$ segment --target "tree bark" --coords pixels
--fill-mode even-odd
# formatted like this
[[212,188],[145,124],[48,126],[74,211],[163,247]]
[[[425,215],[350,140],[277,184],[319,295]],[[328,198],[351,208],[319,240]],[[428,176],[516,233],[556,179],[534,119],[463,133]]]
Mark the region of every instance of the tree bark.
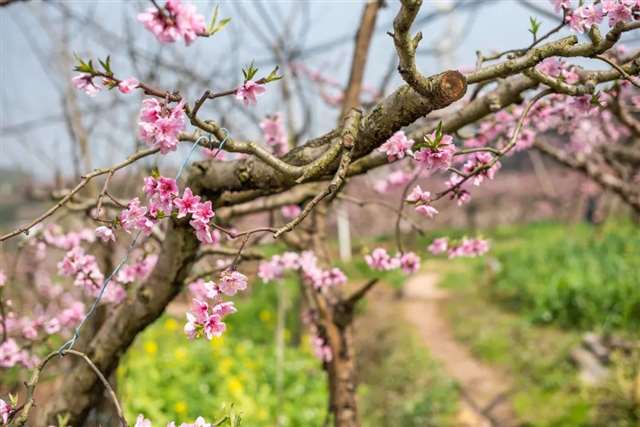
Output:
[[353,327],[351,323],[343,326],[331,321],[325,323],[327,338],[333,353],[333,358],[328,364],[327,369],[329,380],[329,391],[330,407],[333,414],[334,414],[334,427],[360,427],[360,422],[358,414],[356,393],[357,385],[355,366],[355,354],[353,340]]

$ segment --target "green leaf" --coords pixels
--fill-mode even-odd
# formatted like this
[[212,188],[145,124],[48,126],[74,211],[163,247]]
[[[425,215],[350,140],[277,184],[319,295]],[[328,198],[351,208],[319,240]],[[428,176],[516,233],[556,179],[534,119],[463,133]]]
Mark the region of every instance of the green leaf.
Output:
[[530,27],[528,31],[533,35],[535,41],[537,38],[537,34],[540,28],[541,24],[542,23],[535,18],[530,16]]
[[254,62],[252,60],[252,63],[247,67],[242,70],[244,77],[245,82],[253,79],[258,71],[258,69],[254,66]]
[[231,18],[224,18],[217,22],[219,11],[219,6],[216,6],[213,12],[211,20],[209,25],[207,29],[207,35],[210,36],[224,29],[231,20]]
[[265,83],[266,83],[279,80],[282,79],[282,75],[278,75],[279,66],[276,66],[264,79]]
[[105,61],[99,60],[99,62],[103,69],[106,75],[111,76],[113,76],[113,73],[111,69],[110,60],[111,62],[110,56],[107,56],[106,60]]

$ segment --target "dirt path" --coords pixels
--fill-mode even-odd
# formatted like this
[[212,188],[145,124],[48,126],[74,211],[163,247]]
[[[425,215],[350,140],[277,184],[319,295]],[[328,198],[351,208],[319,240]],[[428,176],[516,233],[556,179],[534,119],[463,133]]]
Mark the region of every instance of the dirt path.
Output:
[[415,325],[420,335],[433,357],[441,363],[448,375],[456,380],[461,385],[463,398],[458,417],[461,426],[470,427],[510,427],[515,425],[515,418],[509,403],[507,394],[510,388],[507,378],[501,373],[474,358],[468,349],[456,340],[442,310],[449,296],[446,291],[438,287],[439,276],[434,273],[418,273],[408,280],[404,288],[404,311],[408,320]]

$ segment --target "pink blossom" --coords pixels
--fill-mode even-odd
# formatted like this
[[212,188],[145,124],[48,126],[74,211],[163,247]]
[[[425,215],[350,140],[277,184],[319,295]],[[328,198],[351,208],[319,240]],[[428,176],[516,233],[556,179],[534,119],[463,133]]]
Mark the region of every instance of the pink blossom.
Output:
[[407,138],[403,131],[397,131],[383,144],[377,150],[386,154],[389,162],[392,162],[404,158],[407,153],[410,153],[411,147],[415,144],[413,140]]
[[140,230],[145,234],[150,234],[154,224],[147,216],[147,207],[141,207],[139,199],[136,197],[130,201],[127,208],[120,213],[119,220],[123,227],[123,229],[129,233]]
[[209,244],[213,245],[219,243],[220,238],[218,233],[214,230],[212,231],[208,223],[203,221],[199,219],[194,219],[189,222],[190,226],[195,230],[197,239],[201,242],[205,244]]
[[558,13],[562,11],[564,9],[570,9],[571,5],[571,1],[569,0],[551,0],[551,2],[554,7],[555,12]]
[[621,0],[602,0],[602,11],[607,14],[608,18],[608,24],[612,27],[621,22],[624,23],[632,20],[633,16],[631,4]]
[[90,96],[95,96],[99,91],[100,93],[101,88],[97,86],[93,83],[93,77],[89,74],[79,74],[72,78],[72,83],[77,89],[84,90],[85,93]]
[[0,270],[0,287],[4,286],[6,284],[7,278],[6,273],[5,275],[4,271]]
[[286,153],[288,149],[287,135],[284,126],[281,113],[277,113],[274,115],[264,119],[260,122],[260,126],[267,144],[272,147],[276,155],[280,156]]
[[84,317],[85,309],[84,304],[78,301],[74,301],[71,306],[66,308],[62,311],[58,317],[58,319],[63,326],[68,327],[74,326]]
[[234,304],[230,302],[216,304],[210,313],[208,304],[201,300],[193,299],[192,312],[186,312],[187,321],[184,328],[185,334],[191,339],[203,336],[210,340],[215,336],[221,336],[227,327],[223,321],[224,316],[236,312]]
[[400,258],[400,266],[403,271],[407,274],[411,274],[417,272],[420,268],[420,257],[413,252],[405,252]]
[[76,286],[83,287],[90,291],[95,292],[100,286],[104,278],[98,267],[96,259],[93,255],[86,255],[81,247],[75,247],[66,253],[64,259],[58,263],[58,273],[63,276],[74,277],[74,283]]
[[545,59],[535,67],[537,70],[552,77],[559,77],[562,71],[562,62],[558,58],[554,57],[545,58]]
[[442,238],[438,238],[433,241],[427,248],[431,253],[435,255],[443,253],[447,251],[448,247],[448,238],[444,237]]
[[43,326],[46,333],[50,335],[54,334],[60,331],[61,330],[61,326],[59,320],[56,318],[52,318],[45,322]]
[[438,214],[438,210],[432,206],[426,204],[422,204],[415,207],[415,211],[421,215],[426,217],[430,219],[432,219]]
[[580,14],[583,20],[583,23],[586,29],[590,29],[592,26],[596,26],[602,22],[604,16],[603,12],[599,6],[595,5],[585,5],[578,9],[576,13]]
[[462,177],[456,173],[452,173],[446,183],[448,189],[452,189],[449,198],[452,200],[457,200],[457,205],[460,206],[470,201],[471,199],[471,194],[465,189],[461,187],[465,184],[457,185],[462,181]]
[[382,271],[386,271],[394,269],[400,267],[400,259],[397,257],[391,257],[384,248],[376,248],[370,254],[365,256],[365,260],[371,269]]
[[406,201],[411,203],[424,202],[429,202],[431,198],[431,193],[427,191],[423,191],[419,185],[416,185],[410,194],[407,196]]
[[13,411],[13,409],[11,405],[10,404],[5,402],[4,400],[0,399],[0,420],[1,418],[3,424],[8,424],[8,421],[9,417]]
[[194,196],[191,189],[188,187],[184,190],[182,198],[176,198],[172,201],[178,210],[177,218],[182,218],[189,214],[193,214],[196,210],[200,203],[200,196]]
[[241,86],[236,90],[236,99],[244,101],[245,106],[254,105],[257,103],[257,96],[263,94],[266,90],[264,85],[258,83],[251,80],[248,80]]
[[347,282],[347,278],[345,274],[338,268],[335,267],[328,270],[324,270],[322,273],[321,283],[315,283],[316,287],[332,287],[342,285]]
[[192,214],[192,219],[197,220],[207,223],[216,215],[213,210],[211,201],[206,202],[202,202],[197,204],[193,209]]
[[168,107],[162,102],[155,98],[148,98],[143,101],[143,106],[140,112],[139,121],[139,137],[148,145],[154,148],[158,148],[162,154],[166,154],[171,151],[175,151],[178,143],[178,135],[184,128],[186,123],[184,116],[184,100],[180,101],[177,105],[172,108]]
[[187,46],[194,41],[197,36],[206,34],[206,26],[204,16],[197,13],[195,7],[190,4],[182,4],[181,0],[168,0],[165,5],[162,12],[154,7],[149,8],[144,13],[140,13],[137,18],[140,22],[144,24],[145,28],[154,34],[161,43],[174,43],[179,37],[183,37],[184,41]]
[[96,228],[95,233],[96,237],[100,238],[103,242],[115,241],[115,235],[110,227],[102,226],[100,226]]
[[299,205],[292,204],[290,205],[286,205],[281,208],[281,212],[284,218],[288,219],[292,219],[298,216],[301,212],[302,211]]
[[237,271],[233,270],[226,270],[221,273],[219,284],[219,289],[225,294],[231,296],[236,294],[238,290],[242,290],[246,289],[247,285],[247,277],[241,273]]
[[475,239],[463,238],[459,244],[451,246],[448,250],[449,258],[464,257],[474,257],[482,255],[489,250],[489,245],[488,241],[481,239]]
[[152,427],[151,421],[150,420],[145,418],[141,413],[137,418],[134,427]]
[[487,169],[486,169],[494,160],[492,155],[486,152],[475,153],[474,158],[465,162],[463,171],[468,174],[473,172],[481,168],[485,168],[481,171],[476,173],[473,178],[473,184],[477,186],[483,181],[485,177],[492,180],[501,166],[500,162],[496,162]]
[[283,273],[283,267],[277,262],[271,261],[264,261],[259,264],[258,271],[258,276],[264,283],[268,283],[281,278]]
[[139,86],[139,81],[132,77],[119,81],[118,87],[119,91],[124,94],[127,94],[131,92],[136,88]]
[[[438,145],[433,147],[424,147],[414,154],[414,159],[420,164],[429,169],[441,169],[445,170],[450,167],[455,150],[453,139],[450,135],[443,135]],[[436,138],[435,131],[428,137],[432,140]]]
[[17,364],[21,364],[27,368],[32,365],[33,360],[25,350],[21,350],[13,338],[9,338],[0,344],[0,368],[11,368]]
[[581,15],[578,12],[580,11],[575,11],[570,13],[566,16],[565,21],[574,32],[583,33],[585,30],[584,25],[584,21]]
[[318,336],[313,336],[311,342],[315,356],[323,362],[327,363],[331,361],[333,357],[332,356],[332,351],[330,346],[326,344],[322,338]]

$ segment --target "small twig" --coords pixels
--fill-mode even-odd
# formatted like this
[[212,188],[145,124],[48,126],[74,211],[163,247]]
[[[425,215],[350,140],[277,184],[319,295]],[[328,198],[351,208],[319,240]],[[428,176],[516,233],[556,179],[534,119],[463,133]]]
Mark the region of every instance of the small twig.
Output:
[[46,357],[34,371],[30,380],[26,383],[27,391],[27,400],[20,411],[20,415],[15,422],[15,426],[23,426],[27,421],[30,411],[35,404],[34,395],[35,389],[39,382],[41,373],[52,359],[57,356],[60,357],[70,354],[78,357],[85,361],[103,384],[115,406],[121,426],[128,427],[128,424],[116,395],[113,389],[106,378],[102,373],[86,354],[76,350],[68,349],[61,352],[55,351],[46,356]]
[[622,76],[632,84],[637,87],[640,88],[640,83],[636,82],[620,65],[602,55],[595,55],[594,58],[598,59],[604,62],[605,62],[618,71]]
[[378,282],[379,278],[375,278],[370,280],[357,290],[351,295],[344,300],[344,303],[351,307],[352,307],[366,295]]

